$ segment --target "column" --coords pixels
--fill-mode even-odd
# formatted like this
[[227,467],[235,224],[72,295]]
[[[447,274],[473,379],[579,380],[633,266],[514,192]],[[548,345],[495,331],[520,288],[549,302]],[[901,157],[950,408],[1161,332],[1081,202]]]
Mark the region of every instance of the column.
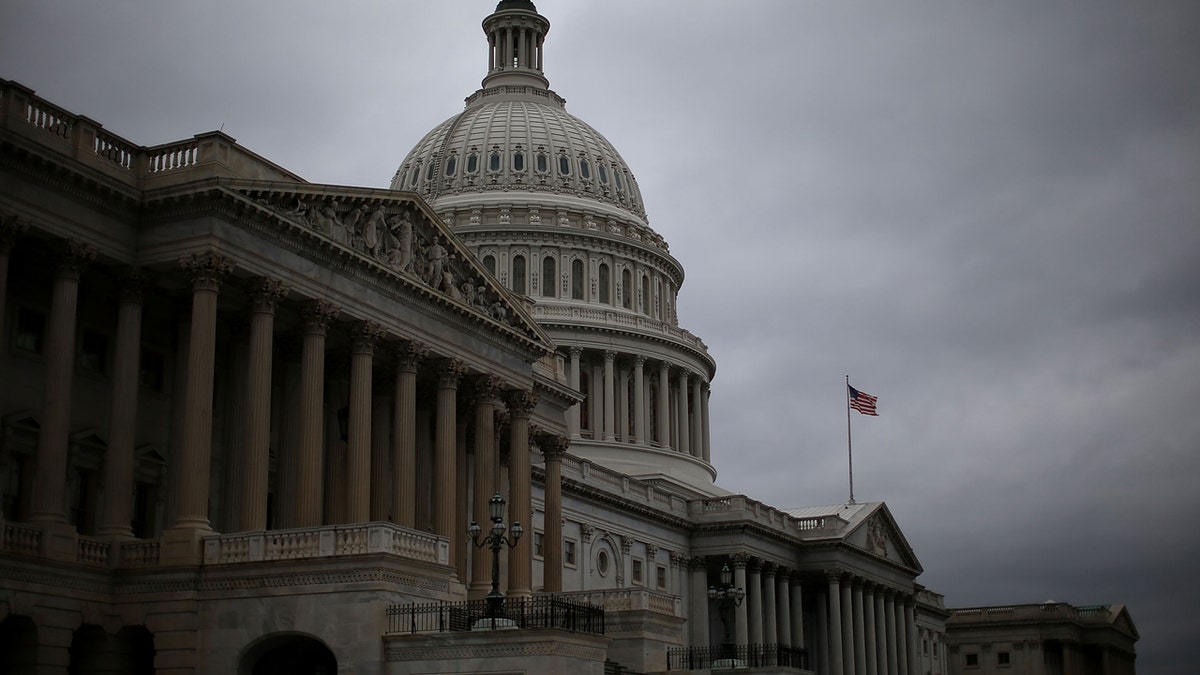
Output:
[[815,633],[815,644],[811,650],[815,653],[814,657],[817,672],[823,675],[830,672],[829,627],[829,613],[831,609],[828,600],[828,589],[823,587],[818,590],[816,598],[816,609],[817,623]]
[[898,675],[899,672],[895,615],[895,591],[887,588],[884,603],[884,610],[886,645],[887,675]]
[[506,400],[510,418],[509,467],[509,510],[511,522],[522,524],[526,532],[509,552],[508,581],[508,596],[518,598],[530,597],[532,593],[532,541],[533,537],[531,491],[531,462],[529,446],[530,416],[539,398],[532,390],[515,390],[507,393]]
[[[176,488],[178,499],[173,529],[200,532],[211,531],[207,509],[209,496],[215,344],[218,294],[220,280],[233,268],[228,260],[213,253],[189,255],[181,263],[193,276],[192,310],[183,412],[180,466]],[[198,546],[199,541],[196,535],[192,535],[192,546]],[[199,553],[197,547],[190,553]]]
[[405,341],[396,348],[397,371],[395,387],[393,439],[394,455],[392,478],[392,512],[396,523],[405,527],[416,528],[417,464],[416,441],[416,398],[417,375],[421,361],[428,357],[429,349],[420,343]]
[[789,582],[790,572],[780,567],[776,575],[776,591],[777,605],[776,609],[777,619],[777,639],[779,644],[794,647],[791,637],[791,612],[790,608],[791,602],[789,591]]
[[843,661],[843,668],[846,675],[855,675],[855,653],[854,649],[853,612],[851,579],[847,576],[843,581],[840,588],[841,596],[841,614],[842,626],[841,635],[842,639],[841,646]]
[[898,595],[895,605],[895,619],[897,654],[898,672],[902,675],[909,675],[909,655],[907,629],[904,616],[904,605],[906,601],[905,596]]
[[7,292],[8,265],[11,251],[16,242],[22,237],[27,229],[27,225],[14,215],[0,217],[0,320],[5,316],[5,311]]
[[392,411],[394,404],[381,387],[381,392],[372,395],[370,457],[371,468],[370,487],[370,520],[374,522],[384,522],[391,521],[393,517],[392,506],[392,469],[390,459],[394,451],[391,441]]
[[669,365],[664,362],[659,365],[658,375],[659,375],[657,415],[657,423],[659,443],[661,448],[670,450],[670,421],[671,417],[669,391]]
[[875,585],[869,582],[864,585],[863,593],[864,625],[865,636],[864,655],[866,668],[865,675],[879,675],[878,662],[877,636],[875,602]]
[[[805,649],[802,582],[800,574],[797,570],[790,575],[789,583],[791,591],[790,601],[792,614],[791,627],[791,644],[794,648]],[[814,664],[810,661],[810,666]]]
[[633,403],[634,413],[633,425],[634,429],[634,443],[641,445],[646,444],[646,428],[647,412],[646,408],[644,372],[645,356],[638,354],[634,358],[633,381],[634,399]]
[[842,573],[838,570],[831,570],[826,572],[828,587],[829,625],[829,637],[827,650],[829,654],[830,668],[831,675],[847,675],[844,666],[842,606],[840,579]]
[[[489,501],[498,491],[498,458],[495,448],[494,404],[501,384],[500,378],[489,375],[481,375],[473,378],[474,392],[474,456],[473,515],[471,519],[479,524],[486,533],[490,531]],[[490,588],[490,553],[484,549],[477,549],[472,557],[470,591],[486,593]]]
[[127,270],[119,277],[120,301],[118,310],[109,437],[104,466],[105,497],[99,533],[104,536],[126,540],[133,537],[131,526],[131,496],[133,492],[134,456],[136,434],[142,307],[142,293],[148,278],[139,270]]
[[923,672],[920,667],[920,661],[921,657],[917,629],[915,622],[915,600],[913,596],[909,596],[906,600],[903,607],[905,628],[907,637],[908,671],[910,675],[919,675]]
[[702,383],[700,375],[696,375],[692,381],[692,432],[690,437],[692,444],[692,455],[698,458],[704,458],[703,439],[703,425],[704,419],[702,413]]
[[629,391],[631,384],[631,374],[629,368],[621,363],[617,363],[616,372],[615,410],[616,422],[616,430],[615,437],[626,444],[632,440],[632,422],[630,414],[630,400]]
[[875,652],[876,670],[878,675],[894,675],[894,670],[890,669],[888,658],[888,634],[886,620],[886,613],[885,598],[886,590],[880,586],[875,586],[874,593],[876,654]]
[[73,379],[79,278],[83,267],[97,255],[94,248],[76,241],[68,241],[62,244],[56,266],[45,352],[45,381],[38,449],[35,461],[35,485],[29,522],[63,524],[67,523],[65,497]]
[[298,460],[297,456],[301,382],[300,341],[290,336],[277,342],[281,360],[281,399],[279,403],[279,414],[276,422],[278,438],[278,457],[276,485],[274,527],[278,529],[296,527],[296,498]]
[[691,453],[689,430],[690,425],[688,407],[688,383],[689,375],[686,369],[681,369],[679,373],[677,400],[678,446],[677,451],[687,454]]
[[710,425],[709,408],[709,400],[711,393],[711,384],[705,383],[702,395],[700,399],[702,418],[702,438],[703,460],[711,463]]
[[325,338],[328,324],[339,312],[332,304],[319,300],[306,302],[301,311],[304,328],[301,361],[301,386],[299,424],[297,436],[295,490],[290,491],[295,501],[295,527],[309,528],[322,526],[323,522],[324,390],[325,380]]
[[457,559],[456,554],[465,524],[455,523],[456,509],[456,477],[457,395],[458,383],[465,370],[464,363],[455,359],[446,359],[439,365],[437,399],[433,499],[435,506],[433,517],[435,534],[449,538],[449,559],[452,563]]
[[[688,559],[690,582],[690,612],[687,616],[690,627],[690,645],[694,647],[702,647],[710,644],[711,629],[709,622],[709,605],[707,595],[707,573],[706,560],[702,555]],[[722,626],[723,632],[726,627]]]
[[269,486],[269,453],[275,306],[278,300],[286,291],[281,281],[259,277],[250,284],[251,307],[248,368],[246,376],[244,404],[246,408],[241,447],[230,460],[238,482],[238,508],[226,518],[235,532],[266,530],[267,498]]
[[544,572],[543,587],[546,593],[562,593],[562,547],[563,543],[562,518],[561,458],[569,446],[569,440],[561,436],[544,434],[539,437],[538,441],[545,460],[545,467],[544,560]]
[[610,441],[615,440],[615,383],[614,364],[616,353],[612,351],[604,351],[602,387],[603,391],[602,396],[603,408],[602,412],[603,418],[603,440]]
[[775,592],[775,578],[777,566],[771,563],[764,563],[763,568],[763,643],[768,645],[779,644],[777,618],[777,612]]
[[[569,352],[569,384],[575,391],[580,391],[580,361],[582,349],[578,347],[570,347]],[[567,431],[570,438],[580,438],[581,410],[583,405],[588,405],[591,401],[585,401],[572,405],[567,412]],[[586,395],[588,392],[579,392]]]
[[858,675],[866,675],[868,669],[866,665],[866,639],[865,632],[866,628],[864,607],[863,586],[863,579],[855,579],[852,584],[853,626],[854,672]]
[[[750,644],[750,635],[748,621],[749,610],[746,601],[735,608],[735,644],[741,646]],[[732,556],[734,576],[734,588],[748,589],[749,585],[747,581],[747,566],[750,559],[748,554],[739,553]]]
[[370,521],[370,490],[372,469],[371,462],[373,374],[373,356],[375,344],[382,333],[380,327],[369,322],[364,321],[353,324],[351,331],[351,347],[349,413],[347,447],[347,467],[344,487],[346,495],[346,523],[362,523]]
[[[763,626],[764,612],[762,592],[762,584],[761,563],[758,559],[750,561],[748,566],[747,595],[746,602],[748,606],[749,632],[749,644],[763,645],[764,637]],[[686,388],[682,388],[684,394],[686,397]]]

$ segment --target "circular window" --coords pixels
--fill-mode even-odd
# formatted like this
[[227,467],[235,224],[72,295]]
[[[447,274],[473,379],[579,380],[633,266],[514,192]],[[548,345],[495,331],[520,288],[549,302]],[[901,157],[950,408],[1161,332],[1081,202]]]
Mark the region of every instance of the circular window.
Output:
[[597,554],[597,570],[601,576],[607,576],[609,569],[609,557],[606,551],[602,550]]

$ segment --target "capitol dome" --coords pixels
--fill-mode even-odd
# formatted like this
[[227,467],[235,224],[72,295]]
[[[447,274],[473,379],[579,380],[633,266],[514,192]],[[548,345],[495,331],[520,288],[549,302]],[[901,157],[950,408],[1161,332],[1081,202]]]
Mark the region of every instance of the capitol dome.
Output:
[[532,316],[556,343],[568,386],[580,393],[583,401],[570,409],[566,422],[572,454],[644,480],[660,480],[697,494],[717,494],[709,447],[707,400],[716,365],[701,339],[679,326],[676,298],[684,280],[683,266],[671,255],[666,241],[649,226],[640,190],[632,171],[611,143],[593,127],[569,113],[543,72],[544,41],[550,25],[529,0],[502,0],[482,24],[489,44],[487,70],[480,89],[466,98],[465,109],[430,130],[407,155],[392,178],[391,189],[421,195],[506,289],[525,299]]

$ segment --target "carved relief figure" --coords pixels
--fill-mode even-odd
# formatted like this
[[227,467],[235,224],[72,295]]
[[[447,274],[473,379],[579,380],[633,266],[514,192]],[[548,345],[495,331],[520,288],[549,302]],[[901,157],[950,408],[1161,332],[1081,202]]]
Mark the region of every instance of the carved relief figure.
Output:
[[867,549],[876,554],[884,557],[888,557],[887,538],[881,518],[873,518],[868,525],[867,542]]
[[386,232],[386,214],[383,205],[379,204],[371,213],[367,218],[363,228],[363,237],[366,248],[379,256],[384,252],[380,250],[381,238],[381,233]]
[[426,251],[427,269],[424,277],[428,284],[437,289],[441,284],[443,277],[443,271],[448,259],[448,254],[446,250],[435,237],[429,246]]

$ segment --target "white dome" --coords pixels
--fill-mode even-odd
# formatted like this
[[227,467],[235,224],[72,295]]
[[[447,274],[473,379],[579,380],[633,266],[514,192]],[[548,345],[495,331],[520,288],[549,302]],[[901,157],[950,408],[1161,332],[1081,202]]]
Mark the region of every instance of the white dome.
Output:
[[392,180],[391,189],[417,192],[432,203],[439,197],[471,193],[525,192],[572,196],[595,200],[623,211],[646,225],[641,195],[631,170],[610,142],[589,125],[566,111],[561,98],[549,90],[519,86],[482,90],[468,99],[467,109],[431,130],[406,157]]

